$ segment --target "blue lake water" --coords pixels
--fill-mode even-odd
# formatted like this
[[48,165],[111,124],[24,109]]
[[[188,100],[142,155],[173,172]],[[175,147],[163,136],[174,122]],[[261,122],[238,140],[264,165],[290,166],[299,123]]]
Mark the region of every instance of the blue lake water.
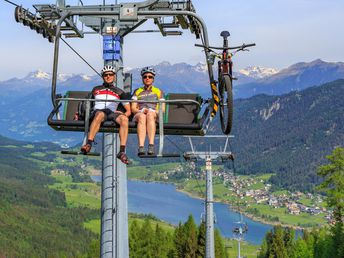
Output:
[[[152,214],[157,217],[172,224],[176,225],[180,222],[185,222],[190,214],[192,214],[197,224],[201,221],[201,215],[204,214],[204,204],[202,200],[191,197],[183,193],[177,191],[175,186],[170,184],[154,183],[138,181],[128,181],[128,204],[129,212],[149,214]],[[240,218],[239,214],[231,210],[228,205],[221,203],[214,203],[214,210],[216,217],[216,226],[224,236],[231,238],[233,237],[232,230],[236,225],[236,223]],[[260,244],[265,236],[266,232],[270,230],[272,226],[253,221],[245,216],[243,221],[247,223],[249,231],[245,238],[246,241],[255,244]],[[93,181],[100,181],[102,177],[98,176],[93,176]]]

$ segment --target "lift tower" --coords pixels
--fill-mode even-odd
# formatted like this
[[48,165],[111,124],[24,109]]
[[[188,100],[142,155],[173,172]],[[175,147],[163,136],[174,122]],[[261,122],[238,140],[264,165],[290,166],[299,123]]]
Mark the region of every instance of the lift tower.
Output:
[[[202,19],[197,15],[191,0],[149,0],[138,2],[107,4],[91,5],[85,5],[79,0],[77,6],[67,5],[65,0],[57,0],[55,4],[34,4],[35,14],[19,5],[15,7],[15,20],[19,22],[40,34],[54,44],[54,56],[51,97],[57,120],[60,119],[59,108],[66,99],[56,93],[56,88],[59,54],[59,44],[61,38],[83,38],[89,34],[100,34],[103,38],[103,54],[104,64],[110,64],[116,67],[117,73],[117,86],[125,89],[124,82],[129,76],[125,76],[123,72],[123,40],[127,34],[137,32],[159,32],[164,36],[177,36],[182,34],[181,29],[188,29],[195,35],[197,39],[201,38],[206,50],[209,44],[206,26]],[[129,258],[128,241],[127,179],[126,166],[117,161],[115,154],[118,152],[119,144],[118,134],[110,130],[103,133],[102,168],[102,190],[101,213],[101,252],[100,257],[105,258],[111,257],[122,258]],[[153,20],[158,30],[137,31],[137,28],[149,19]],[[208,51],[205,51],[210,82],[215,88],[211,59]],[[78,127],[73,125],[67,128],[59,125],[55,125],[55,130],[78,131]],[[85,137],[88,131],[88,124],[84,124]],[[89,102],[85,105],[89,107]]]
[[191,148],[191,152],[185,152],[184,155],[185,160],[189,161],[200,160],[205,161],[206,167],[206,189],[205,208],[205,212],[206,236],[206,247],[205,258],[215,258],[215,251],[214,228],[214,222],[215,218],[213,208],[213,183],[212,162],[215,160],[225,161],[228,160],[233,160],[233,156],[232,153],[227,151],[228,141],[229,143],[229,138],[234,136],[228,136],[210,135],[208,136],[204,136],[201,138],[218,138],[225,137],[226,139],[225,144],[223,150],[217,151],[196,151],[192,142],[191,137],[188,137]]

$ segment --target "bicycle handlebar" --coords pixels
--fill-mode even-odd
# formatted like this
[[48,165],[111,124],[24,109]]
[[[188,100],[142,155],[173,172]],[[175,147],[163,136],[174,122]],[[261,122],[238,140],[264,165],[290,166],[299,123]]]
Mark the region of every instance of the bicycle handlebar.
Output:
[[214,47],[210,46],[208,47],[204,45],[200,44],[195,44],[196,47],[202,47],[214,52],[213,48],[214,49],[219,50],[231,50],[238,49],[239,51],[244,49],[248,47],[252,47],[257,45],[254,43],[250,43],[252,44],[242,44],[241,46],[231,47]]

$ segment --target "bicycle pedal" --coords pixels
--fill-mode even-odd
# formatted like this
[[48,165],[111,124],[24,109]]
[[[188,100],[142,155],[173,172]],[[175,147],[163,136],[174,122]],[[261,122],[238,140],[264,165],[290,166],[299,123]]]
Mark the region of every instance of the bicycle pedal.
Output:
[[236,77],[232,77],[232,80],[238,80],[238,78]]

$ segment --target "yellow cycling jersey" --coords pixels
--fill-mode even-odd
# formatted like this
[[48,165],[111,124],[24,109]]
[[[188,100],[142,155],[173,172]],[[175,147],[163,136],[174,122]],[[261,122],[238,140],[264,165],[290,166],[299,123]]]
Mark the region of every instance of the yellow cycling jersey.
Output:
[[[134,91],[132,98],[134,100],[139,100],[154,101],[162,99],[164,99],[163,91],[153,85],[152,86],[146,89],[145,88],[144,86],[139,88]],[[144,108],[158,110],[159,106],[157,103],[146,103],[142,102],[144,103],[138,103],[138,107],[140,111],[141,110]]]

